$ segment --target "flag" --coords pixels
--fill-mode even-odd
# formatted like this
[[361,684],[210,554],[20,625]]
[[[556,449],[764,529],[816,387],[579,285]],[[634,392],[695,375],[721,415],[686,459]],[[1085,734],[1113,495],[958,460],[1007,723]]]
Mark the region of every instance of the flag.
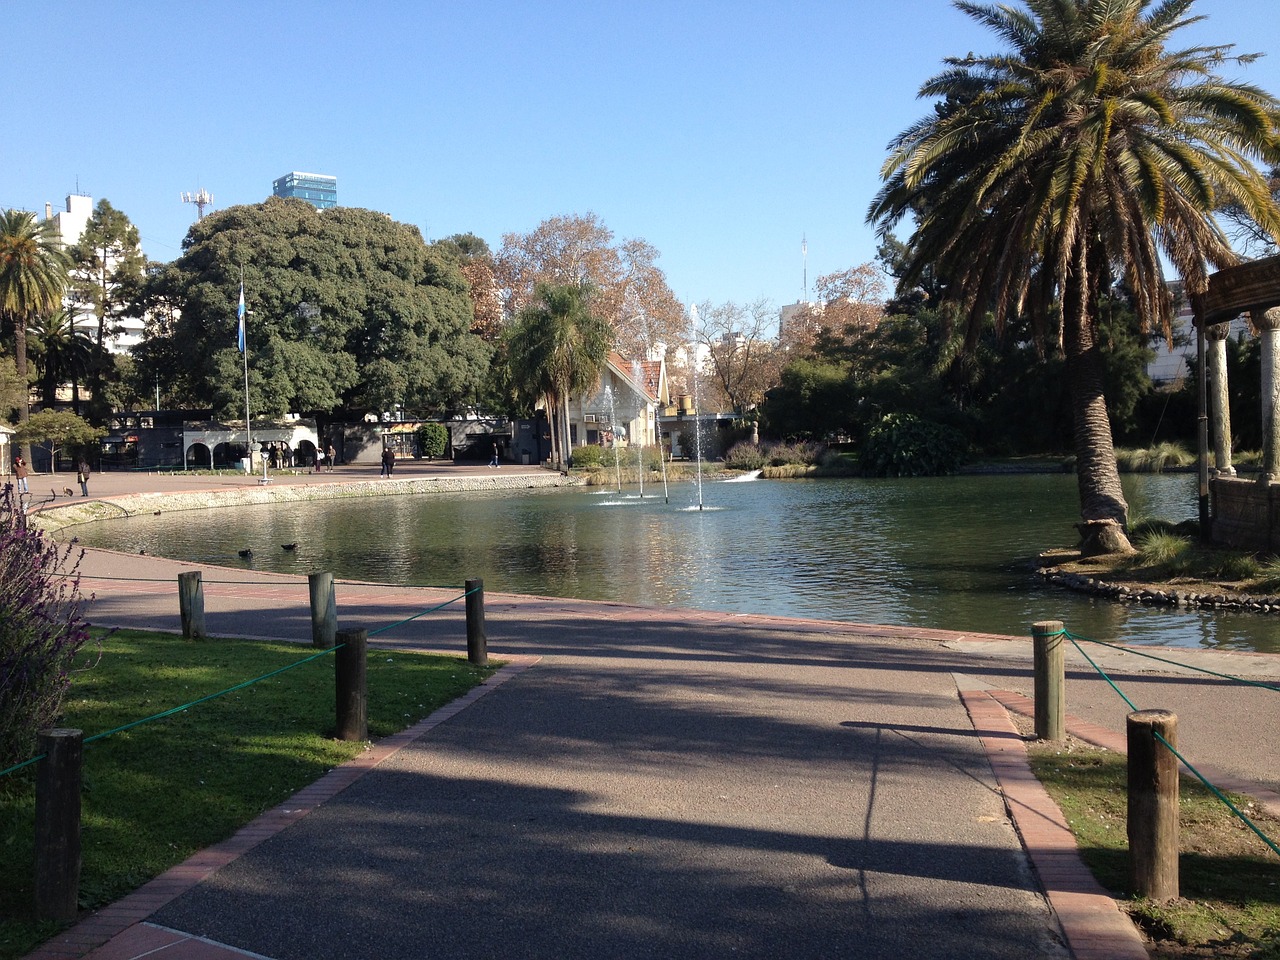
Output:
[[246,311],[243,287],[243,283],[241,283],[239,297],[239,301],[237,310],[238,324],[238,348],[239,352],[244,353],[246,348],[245,331],[245,315]]

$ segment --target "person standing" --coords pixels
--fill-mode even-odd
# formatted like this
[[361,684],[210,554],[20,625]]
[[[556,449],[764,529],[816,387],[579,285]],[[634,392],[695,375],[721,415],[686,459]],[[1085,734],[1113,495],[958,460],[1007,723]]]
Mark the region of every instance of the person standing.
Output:
[[327,460],[326,464],[327,472],[333,472],[334,463],[336,458],[336,451],[332,444],[330,444],[327,449]]
[[88,497],[87,483],[91,470],[87,457],[81,456],[77,464],[77,480],[81,487],[82,492],[81,497]]
[[13,458],[13,466],[18,492],[21,494],[25,493],[29,494],[28,479],[28,467],[23,457],[19,454]]
[[388,478],[392,477],[396,457],[393,449],[389,446],[386,446],[382,455],[382,474]]

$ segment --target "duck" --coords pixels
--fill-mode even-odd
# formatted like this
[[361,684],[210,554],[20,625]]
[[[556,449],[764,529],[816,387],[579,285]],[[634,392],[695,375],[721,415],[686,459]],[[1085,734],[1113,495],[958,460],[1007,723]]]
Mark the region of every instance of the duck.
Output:
[[253,555],[253,551],[249,548],[245,548],[238,551],[238,555],[243,559],[250,559]]
[[282,544],[282,549],[286,551],[293,551],[297,549],[298,543],[293,541],[292,543]]

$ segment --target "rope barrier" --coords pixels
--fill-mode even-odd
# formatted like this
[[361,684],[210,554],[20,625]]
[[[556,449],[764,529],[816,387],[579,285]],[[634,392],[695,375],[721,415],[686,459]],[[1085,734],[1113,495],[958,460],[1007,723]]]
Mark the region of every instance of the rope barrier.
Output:
[[419,613],[395,623],[389,624],[368,632],[370,637],[377,634],[393,628],[410,622],[430,613],[435,612],[472,594],[478,592],[478,588],[465,592],[457,597],[452,598],[434,607],[424,610]]
[[[1157,731],[1153,731],[1155,737],[1168,748],[1189,772],[1193,775],[1220,801],[1276,854],[1280,857],[1280,847],[1264,834],[1259,827],[1197,769]],[[1064,629],[1045,636],[1065,636],[1096,671],[1135,713],[1140,709],[1133,702],[1079,644],[1078,640],[1096,643],[1109,647],[1118,648],[1116,645],[1077,636]],[[1206,670],[1200,670],[1222,678],[1250,684],[1248,680]],[[1152,656],[1151,658],[1177,666],[1187,666],[1174,661]],[[1251,683],[1272,690],[1278,689],[1265,684]],[[1138,652],[1124,646],[1125,652]]]
[[1051,636],[1065,636],[1073,641],[1079,640],[1099,645],[1149,659],[1227,680],[1280,693],[1280,687],[1265,683],[1215,671],[1205,668],[1154,655],[1132,647],[1116,644],[1076,635],[1065,629]]
[[125,724],[104,732],[85,738],[84,743],[88,744],[152,721],[162,719],[190,708],[252,685],[334,652],[346,644],[338,644],[333,647],[268,673],[171,709]]
[[[335,580],[335,584],[341,584],[359,586],[375,586],[381,589],[424,589],[453,590],[460,589],[460,585],[452,584],[372,584],[366,581],[346,580]],[[273,571],[266,571],[270,575],[292,578],[286,581],[246,581],[202,579],[202,584],[265,586],[277,586],[294,582],[299,575]],[[161,583],[170,584],[174,582],[172,578],[123,577],[90,574],[82,572],[78,575],[84,580],[95,580],[117,582]],[[73,575],[65,572],[58,572],[52,575],[66,578]]]
[[[346,644],[338,644],[332,647],[270,672],[182,705],[119,726],[84,739],[86,745],[149,722],[165,718],[270,678],[335,652]],[[392,629],[444,608],[480,590],[475,588],[404,619],[370,631],[369,637]],[[41,754],[0,771],[0,778],[44,759],[46,755]]]
[[1184,756],[1157,731],[1153,731],[1155,737],[1168,748],[1187,769],[1265,843],[1275,854],[1280,855],[1280,847],[1268,837],[1226,796],[1188,761]]

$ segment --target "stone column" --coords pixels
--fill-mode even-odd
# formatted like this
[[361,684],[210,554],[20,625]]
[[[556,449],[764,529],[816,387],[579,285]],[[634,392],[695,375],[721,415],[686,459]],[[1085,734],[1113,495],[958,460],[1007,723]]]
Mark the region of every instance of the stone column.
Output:
[[1215,469],[1218,476],[1233,477],[1237,474],[1231,462],[1231,447],[1232,443],[1225,344],[1230,328],[1230,323],[1206,325],[1206,369],[1208,381],[1208,396],[1213,437]]
[[1280,308],[1252,312],[1252,319],[1261,339],[1261,403],[1263,451],[1261,482],[1268,483],[1280,481],[1280,419],[1277,415],[1277,409],[1280,404]]

